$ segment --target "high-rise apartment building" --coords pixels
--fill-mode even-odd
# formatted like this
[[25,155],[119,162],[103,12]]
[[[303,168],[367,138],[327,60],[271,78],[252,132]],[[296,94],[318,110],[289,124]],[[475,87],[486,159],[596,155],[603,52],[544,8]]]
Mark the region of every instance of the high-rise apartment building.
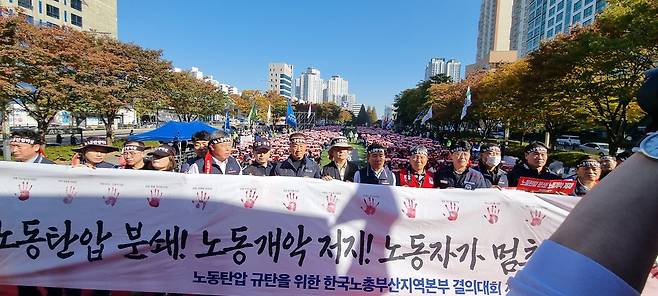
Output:
[[105,35],[117,38],[118,31],[117,26],[117,0],[0,0],[0,7],[4,8],[24,16],[29,22],[37,25],[52,26],[67,26],[101,35]]
[[578,25],[590,25],[595,19],[596,15],[606,7],[606,0],[525,0],[527,3],[524,16],[527,21],[526,30],[523,35],[523,45],[521,48],[520,56],[524,56],[540,47],[541,41],[551,39],[560,33],[569,34],[571,27]]
[[478,28],[478,34],[476,60],[476,64],[468,65],[466,69],[467,75],[475,71],[484,69],[485,70],[495,68],[502,64],[513,62],[517,59],[517,51],[515,50],[518,44],[513,43],[513,33],[517,33],[512,29],[518,30],[518,23],[513,24],[513,20],[522,21],[512,13],[517,12],[522,12],[522,9],[514,6],[514,2],[519,0],[482,0]]
[[309,67],[299,78],[299,100],[310,103],[318,104],[323,102],[323,81],[321,78],[319,70],[315,68]]
[[268,79],[269,90],[275,92],[288,99],[292,98],[294,94],[293,83],[293,66],[285,63],[273,63],[269,64]]
[[461,81],[461,62],[457,61],[458,60],[450,59],[446,64],[446,75],[450,77],[451,78],[453,82],[457,82]]
[[427,65],[425,71],[425,80],[429,80],[430,78],[439,74],[446,74],[446,62],[444,58],[432,58]]
[[324,99],[325,102],[330,102],[335,104],[340,105],[343,100],[343,98],[349,94],[349,86],[348,81],[337,75],[333,75],[330,79],[326,81],[326,95]]

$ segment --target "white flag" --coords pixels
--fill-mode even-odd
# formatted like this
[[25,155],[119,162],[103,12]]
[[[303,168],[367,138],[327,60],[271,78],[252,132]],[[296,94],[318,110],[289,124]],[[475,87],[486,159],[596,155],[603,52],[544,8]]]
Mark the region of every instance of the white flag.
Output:
[[268,125],[272,124],[271,123],[272,116],[271,109],[271,105],[269,105],[268,107],[266,123]]
[[471,104],[472,103],[471,98],[471,94],[470,85],[467,90],[466,98],[462,110],[460,120],[464,120],[463,119],[467,114],[467,109]]
[[421,121],[421,125],[425,124],[426,121],[431,119],[433,115],[432,114],[432,106],[430,106],[427,112],[423,117]]
[[311,107],[312,105],[309,101],[309,107],[307,115],[307,119],[309,119],[311,116]]

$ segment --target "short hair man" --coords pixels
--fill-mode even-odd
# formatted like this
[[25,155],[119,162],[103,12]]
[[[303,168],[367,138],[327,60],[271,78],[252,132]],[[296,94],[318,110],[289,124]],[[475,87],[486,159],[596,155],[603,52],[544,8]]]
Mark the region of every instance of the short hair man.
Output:
[[208,146],[208,150],[203,158],[198,159],[195,163],[190,166],[188,173],[193,174],[214,174],[237,175],[242,175],[242,169],[239,163],[231,154],[233,146],[233,141],[230,135],[224,131],[218,130],[211,134]]
[[146,170],[149,166],[150,162],[144,158],[145,156],[144,151],[145,153],[146,148],[145,144],[141,141],[126,141],[123,146],[122,152],[125,162],[124,169],[142,170]]
[[605,177],[614,170],[617,166],[617,161],[615,157],[606,155],[600,158],[599,163],[600,161],[601,170],[601,174],[600,179],[602,179]]
[[11,154],[15,161],[28,163],[51,164],[55,164],[43,156],[44,143],[41,141],[38,133],[34,131],[25,129],[26,130],[18,130],[13,132],[9,141]]
[[567,179],[577,180],[576,187],[573,195],[580,196],[584,196],[592,189],[597,185],[601,174],[601,167],[600,163],[598,159],[589,155],[581,157],[578,161],[576,175]]
[[419,145],[411,149],[411,154],[409,157],[409,164],[401,169],[396,176],[396,182],[398,186],[421,188],[434,188],[434,176],[426,168],[429,154],[428,150],[425,146]]
[[480,148],[480,155],[478,165],[476,168],[483,176],[488,187],[496,186],[503,187],[508,187],[507,173],[501,168],[501,162],[502,158],[500,146],[490,143],[485,143]]
[[207,131],[200,131],[193,134],[192,139],[193,144],[196,155],[196,157],[190,159],[181,165],[180,173],[188,173],[190,166],[200,159],[205,157],[207,153],[211,134]]
[[508,175],[509,187],[516,187],[520,178],[525,177],[548,180],[556,180],[561,178],[550,170],[547,165],[548,155],[548,147],[544,144],[540,142],[532,142],[525,147],[524,150],[525,159],[520,163],[516,165]]
[[321,170],[319,166],[316,162],[306,155],[307,153],[307,141],[306,136],[302,133],[296,132],[289,136],[290,145],[289,150],[289,158],[276,164],[273,170],[273,175],[278,176],[306,177],[315,178],[321,178]]
[[482,174],[476,170],[469,168],[470,157],[471,153],[471,147],[469,143],[465,141],[456,141],[450,149],[450,156],[452,163],[440,169],[435,176],[435,181],[436,187],[443,189],[450,188],[463,188],[469,190],[473,190],[477,188],[486,188],[488,187]]
[[367,166],[359,170],[355,173],[354,180],[355,183],[385,185],[396,186],[396,180],[394,174],[389,169],[385,167],[386,158],[385,156],[386,148],[382,145],[378,143],[372,143],[367,148]]

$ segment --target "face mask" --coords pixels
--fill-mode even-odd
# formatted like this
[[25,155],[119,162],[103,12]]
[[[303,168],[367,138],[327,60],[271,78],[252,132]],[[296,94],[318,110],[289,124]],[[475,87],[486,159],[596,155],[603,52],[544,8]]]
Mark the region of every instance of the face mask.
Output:
[[501,156],[488,156],[485,161],[486,165],[490,167],[494,167],[501,163]]

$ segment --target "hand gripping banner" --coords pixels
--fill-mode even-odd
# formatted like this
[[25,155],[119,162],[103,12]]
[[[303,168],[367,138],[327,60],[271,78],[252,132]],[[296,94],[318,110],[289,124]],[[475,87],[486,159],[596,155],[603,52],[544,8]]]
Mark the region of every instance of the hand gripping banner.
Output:
[[[520,191],[491,189],[470,191],[425,189],[364,185],[304,178],[196,175],[142,171],[90,169],[2,162],[0,170],[0,284],[130,291],[193,293],[234,295],[505,295],[506,281],[523,267],[536,249],[561,223],[578,199],[565,196],[540,196]],[[645,294],[655,291],[656,279],[650,278]]]

